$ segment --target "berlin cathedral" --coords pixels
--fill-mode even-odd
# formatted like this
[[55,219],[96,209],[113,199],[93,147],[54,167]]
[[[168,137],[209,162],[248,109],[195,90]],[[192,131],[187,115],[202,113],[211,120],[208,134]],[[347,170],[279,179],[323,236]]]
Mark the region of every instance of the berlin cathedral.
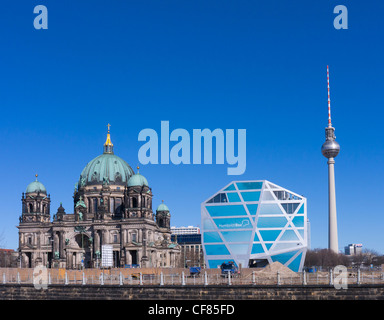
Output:
[[113,267],[135,266],[146,267],[175,267],[179,265],[181,252],[181,247],[176,243],[171,241],[170,218],[170,212],[167,206],[163,203],[158,206],[155,214],[152,210],[152,191],[146,178],[139,173],[139,167],[136,175],[127,162],[114,154],[108,124],[108,132],[103,153],[92,160],[85,166],[75,187],[73,198],[74,202],[74,213],[67,214],[61,203],[51,222],[50,207],[50,196],[44,186],[37,178],[27,186],[26,192],[22,194],[22,213],[19,219],[19,250],[22,267],[34,267],[41,264],[47,267],[72,268],[72,269],[101,267],[104,244],[112,247]]

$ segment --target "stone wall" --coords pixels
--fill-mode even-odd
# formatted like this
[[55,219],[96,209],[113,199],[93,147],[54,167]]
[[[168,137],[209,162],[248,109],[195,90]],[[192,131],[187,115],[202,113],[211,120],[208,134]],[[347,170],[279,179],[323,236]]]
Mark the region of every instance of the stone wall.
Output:
[[205,286],[201,285],[191,286],[157,286],[146,285],[144,286],[121,285],[123,286],[109,285],[49,285],[47,289],[36,290],[32,284],[0,284],[0,299],[3,300],[160,300],[263,300],[384,300],[384,285],[349,285],[347,289],[336,289],[332,286],[327,285],[287,286],[289,285],[275,286],[240,285],[232,286]]

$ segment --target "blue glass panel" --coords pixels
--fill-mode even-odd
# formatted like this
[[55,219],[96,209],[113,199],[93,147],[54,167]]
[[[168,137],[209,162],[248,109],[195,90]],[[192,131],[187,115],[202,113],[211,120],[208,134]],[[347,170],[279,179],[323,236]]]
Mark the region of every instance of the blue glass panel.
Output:
[[204,220],[203,218],[203,229],[206,230],[213,230],[215,229],[214,225],[210,219],[209,218],[205,218]]
[[236,262],[232,259],[217,259],[213,260],[209,259],[208,262],[209,268],[220,268],[221,264],[224,262],[234,261],[236,266],[237,266]]
[[297,213],[300,214],[304,214],[304,204],[302,204],[302,205],[299,209]]
[[300,267],[302,255],[302,253],[300,253],[288,266],[289,268],[295,272],[298,272]]
[[297,231],[299,232],[299,233],[302,238],[304,239],[304,230],[302,229]]
[[230,248],[233,255],[238,255],[247,254],[249,246],[249,244],[228,244],[229,249]]
[[228,201],[226,195],[226,193],[219,193],[208,201],[206,202],[209,203],[227,203]]
[[295,227],[304,227],[304,216],[297,216],[292,219],[292,223],[293,223]]
[[261,230],[259,231],[261,236],[264,241],[275,241],[276,239],[279,235],[281,231],[282,230]]
[[270,191],[267,191],[265,189],[262,195],[262,201],[275,201],[275,199],[272,195]]
[[257,223],[257,227],[260,228],[282,228],[286,225],[287,221],[288,220],[284,217],[259,217]]
[[258,206],[258,204],[247,204],[247,207],[249,211],[250,215],[256,215]]
[[204,241],[205,243],[214,242],[223,242],[218,232],[204,232],[203,237],[204,237]]
[[240,182],[236,183],[239,190],[246,190],[257,189],[261,189],[262,187],[263,182]]
[[254,239],[255,243],[257,241],[261,241],[260,240],[256,232],[255,231]]
[[248,228],[246,229],[252,228],[252,226],[251,221],[247,218],[226,218],[222,219],[214,219],[215,224],[216,224],[219,229],[237,229],[237,228],[241,229]]
[[229,185],[226,189],[225,187],[224,191],[229,191],[236,190],[235,186],[233,185],[235,184],[233,184]]
[[227,193],[227,195],[229,202],[241,202],[240,198],[238,194],[239,193]]
[[230,254],[228,250],[225,245],[205,245],[205,250],[207,255],[228,255]]
[[292,250],[296,248],[297,248],[297,244],[295,243],[289,242],[291,243],[280,243],[280,240],[274,247],[272,251],[277,251],[287,249],[287,250],[291,249]]
[[266,204],[262,203],[260,206],[259,213],[260,215],[267,214],[283,214],[283,213],[277,204]]
[[281,204],[287,214],[291,214],[295,212],[295,211],[299,205],[299,203],[283,203]]
[[209,213],[212,217],[226,216],[247,215],[247,214],[243,206],[244,205],[219,205],[215,206],[206,206],[206,208]]
[[286,230],[280,239],[282,241],[286,241],[299,240],[297,236],[293,230]]
[[299,251],[292,251],[294,252],[289,252],[276,255],[272,256],[271,257],[273,261],[273,262],[278,261],[283,264],[284,264],[298,252]]
[[269,250],[273,244],[274,243],[265,243],[266,249]]
[[248,231],[222,231],[221,233],[225,240],[225,241],[230,242],[249,242],[252,234],[252,231],[250,230]]
[[252,250],[251,253],[252,254],[264,253],[264,250],[261,244],[253,244]]
[[242,198],[243,196],[244,201],[259,201],[260,195],[260,191],[257,191],[253,192],[241,192]]

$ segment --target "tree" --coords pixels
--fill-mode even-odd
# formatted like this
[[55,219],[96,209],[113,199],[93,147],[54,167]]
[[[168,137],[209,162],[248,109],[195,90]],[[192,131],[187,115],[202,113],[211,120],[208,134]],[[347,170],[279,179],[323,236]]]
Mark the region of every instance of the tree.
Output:
[[310,267],[315,266],[323,268],[333,268],[338,265],[349,266],[349,259],[345,255],[336,253],[331,250],[327,249],[323,249],[317,248],[319,249],[309,250],[307,251],[305,263],[305,267]]

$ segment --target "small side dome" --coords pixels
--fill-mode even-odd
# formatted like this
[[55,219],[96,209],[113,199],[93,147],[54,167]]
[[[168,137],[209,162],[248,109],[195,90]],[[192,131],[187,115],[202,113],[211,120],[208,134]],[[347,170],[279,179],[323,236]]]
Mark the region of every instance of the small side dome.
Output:
[[[139,173],[139,171],[138,170],[137,174],[132,175],[129,179],[128,182],[127,186],[129,187],[140,186],[144,186],[148,187],[148,182],[146,178]],[[136,168],[139,169],[139,167]]]
[[47,192],[45,187],[42,183],[37,180],[37,176],[38,176],[36,173],[36,180],[32,182],[27,186],[26,193],[38,193],[38,192],[46,194]]
[[160,204],[156,210],[157,212],[160,211],[168,211],[169,213],[169,208],[163,203],[161,204]]
[[139,186],[147,186],[148,188],[148,183],[146,178],[140,174],[135,174],[129,179],[128,183],[128,187]]

